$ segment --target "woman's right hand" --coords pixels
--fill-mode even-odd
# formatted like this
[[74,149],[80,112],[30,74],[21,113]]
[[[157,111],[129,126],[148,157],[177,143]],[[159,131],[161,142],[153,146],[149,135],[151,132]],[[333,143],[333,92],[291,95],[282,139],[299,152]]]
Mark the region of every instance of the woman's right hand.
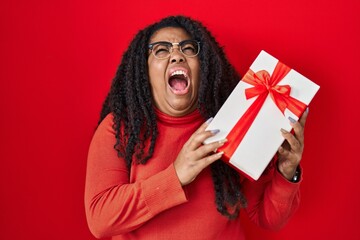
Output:
[[219,141],[203,145],[204,140],[218,133],[219,130],[205,131],[209,121],[208,121],[203,124],[200,127],[189,139],[184,145],[177,157],[174,163],[175,169],[180,182],[181,182],[182,186],[186,185],[192,182],[202,170],[208,166],[212,163],[221,158],[223,152],[215,153],[216,149],[223,145],[226,141],[226,139]]

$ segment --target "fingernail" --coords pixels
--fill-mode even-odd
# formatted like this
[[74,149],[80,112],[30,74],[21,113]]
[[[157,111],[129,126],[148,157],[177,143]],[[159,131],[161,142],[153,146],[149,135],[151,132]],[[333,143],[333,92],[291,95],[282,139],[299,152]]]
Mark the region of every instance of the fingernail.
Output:
[[213,119],[213,117],[211,117],[207,120],[206,121],[205,123],[207,124],[211,123],[211,122]]
[[220,139],[219,144],[223,144],[222,145],[229,140],[225,139],[227,138],[221,140]]
[[224,152],[222,150],[220,153],[219,151],[216,155],[220,156],[224,154]]
[[291,123],[295,123],[296,121],[296,120],[289,116],[288,119],[289,119]]
[[281,127],[280,131],[285,134],[289,132],[284,129],[282,128]]
[[220,130],[218,129],[217,129],[210,130],[211,133],[215,135],[216,134],[220,132]]
[[305,111],[308,113],[309,111],[309,107],[307,107]]

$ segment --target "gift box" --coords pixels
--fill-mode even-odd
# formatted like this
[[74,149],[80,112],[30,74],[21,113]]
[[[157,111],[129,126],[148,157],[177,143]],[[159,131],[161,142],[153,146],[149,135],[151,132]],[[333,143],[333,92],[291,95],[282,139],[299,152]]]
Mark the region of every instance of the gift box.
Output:
[[238,84],[207,128],[207,130],[218,129],[221,131],[214,136],[207,139],[204,143],[209,143],[227,138],[228,140],[218,151],[224,151],[222,160],[229,164],[249,178],[254,180],[258,179],[278,150],[284,140],[279,129],[283,128],[288,131],[292,130],[288,117],[298,120],[309,104],[319,89],[319,86],[294,70],[285,65],[269,54],[262,50],[243,78]]

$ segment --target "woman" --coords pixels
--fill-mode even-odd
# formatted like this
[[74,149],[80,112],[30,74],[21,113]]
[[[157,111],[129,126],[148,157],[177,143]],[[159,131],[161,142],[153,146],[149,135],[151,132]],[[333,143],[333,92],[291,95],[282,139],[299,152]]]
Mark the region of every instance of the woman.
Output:
[[[205,145],[202,142],[219,131],[205,131],[206,127],[240,79],[216,41],[202,24],[187,17],[178,16],[166,18],[140,31],[135,37],[124,55],[102,109],[100,120],[89,149],[85,196],[85,204],[88,223],[91,231],[98,238],[111,236],[115,239],[245,239],[239,217],[240,208],[247,212],[251,220],[264,228],[279,229],[284,225],[297,208],[299,203],[299,177],[296,173],[303,149],[303,134],[307,111],[298,122],[291,121],[296,135],[285,132],[281,133],[287,141],[278,151],[278,160],[271,163],[258,181],[252,183],[220,160],[223,153],[215,153],[217,148],[224,144],[225,140]],[[298,180],[293,181],[294,175]]]

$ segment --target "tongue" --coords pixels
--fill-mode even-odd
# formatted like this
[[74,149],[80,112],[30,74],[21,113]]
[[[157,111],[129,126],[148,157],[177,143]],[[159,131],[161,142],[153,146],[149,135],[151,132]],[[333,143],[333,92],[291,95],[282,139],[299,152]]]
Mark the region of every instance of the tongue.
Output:
[[172,78],[169,83],[172,89],[173,88],[175,90],[183,90],[185,89],[187,84],[186,80],[177,78]]

